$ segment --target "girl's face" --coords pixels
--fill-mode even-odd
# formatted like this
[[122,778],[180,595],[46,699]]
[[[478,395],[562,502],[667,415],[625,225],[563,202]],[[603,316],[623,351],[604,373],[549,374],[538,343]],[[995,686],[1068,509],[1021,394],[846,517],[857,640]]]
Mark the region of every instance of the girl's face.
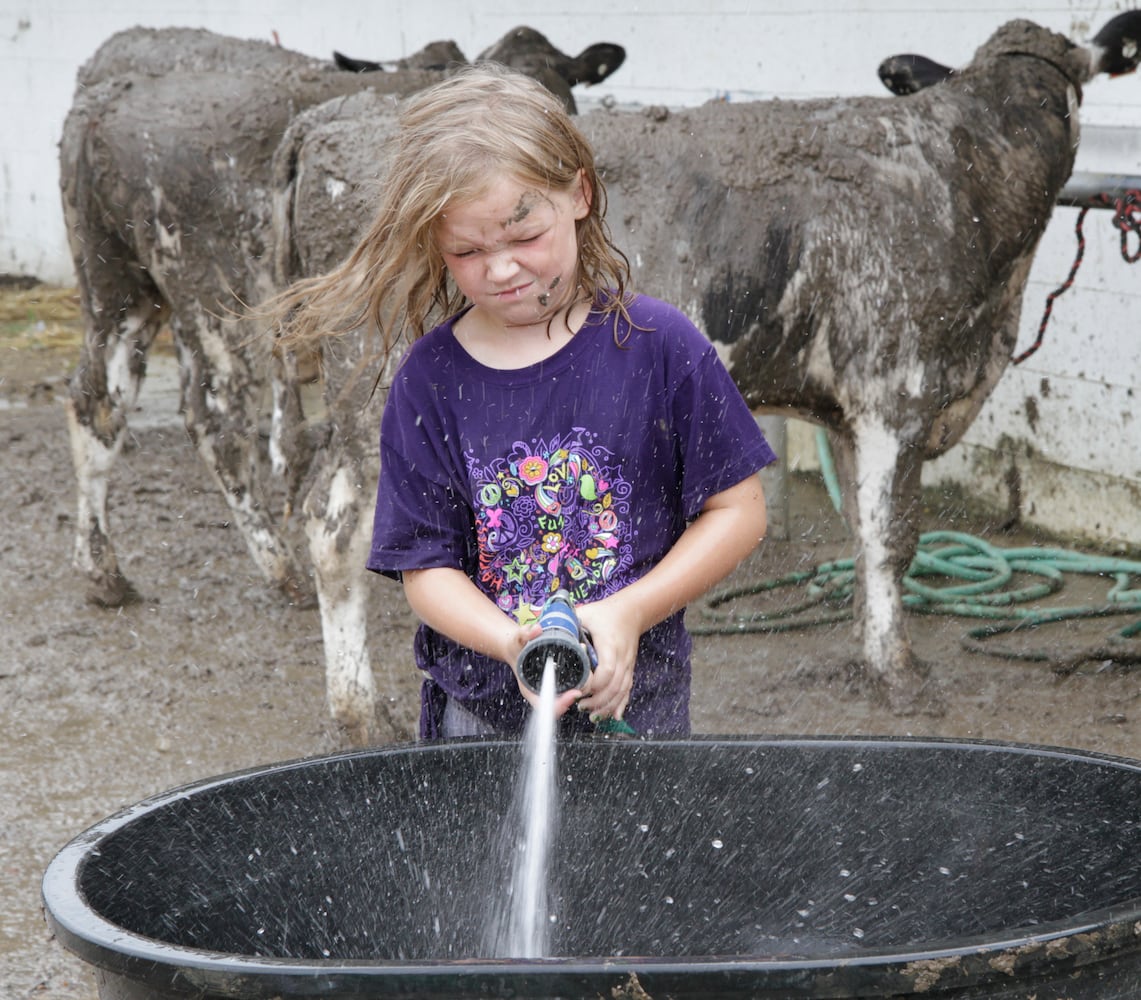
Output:
[[450,206],[436,226],[435,236],[446,265],[459,290],[488,318],[496,320],[506,328],[543,324],[575,298],[578,266],[578,246],[575,222],[589,213],[589,196],[581,176],[567,191],[542,190],[509,176],[494,181],[480,197]]

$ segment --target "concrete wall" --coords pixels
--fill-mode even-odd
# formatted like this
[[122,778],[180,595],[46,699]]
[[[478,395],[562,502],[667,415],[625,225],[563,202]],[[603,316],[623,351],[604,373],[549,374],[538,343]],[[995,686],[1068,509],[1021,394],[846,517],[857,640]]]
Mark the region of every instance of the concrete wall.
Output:
[[[629,59],[615,77],[582,99],[610,97],[622,102],[691,105],[719,96],[734,100],[884,93],[874,71],[888,53],[921,52],[951,65],[964,63],[996,26],[1012,17],[1028,17],[1081,41],[1093,35],[1125,3],[898,0],[811,0],[792,10],[785,0],[668,0],[565,4],[476,0],[383,0],[378,4],[349,0],[103,0],[0,0],[0,273],[32,274],[49,281],[71,280],[57,190],[56,145],[79,65],[114,31],[137,24],[203,27],[237,36],[279,40],[285,46],[323,57],[335,49],[361,57],[392,60],[433,40],[451,37],[471,58],[519,23],[536,27],[567,52],[604,39],[625,44]],[[1006,376],[963,444],[927,469],[928,482],[951,478],[996,504],[1016,504],[1023,516],[1065,533],[1141,546],[1141,423],[1133,415],[1140,364],[1135,329],[1139,270],[1123,262],[1108,211],[1094,211],[1085,220],[1086,256],[1074,288],[1057,300],[1044,348]],[[1076,169],[1141,175],[1141,77],[1094,81],[1086,89],[1082,115],[1085,133]],[[1037,258],[1024,308],[1022,344],[1034,340],[1047,294],[1064,280],[1074,259],[1076,209],[1058,209]],[[794,427],[789,440],[793,464],[812,465],[811,437]]]

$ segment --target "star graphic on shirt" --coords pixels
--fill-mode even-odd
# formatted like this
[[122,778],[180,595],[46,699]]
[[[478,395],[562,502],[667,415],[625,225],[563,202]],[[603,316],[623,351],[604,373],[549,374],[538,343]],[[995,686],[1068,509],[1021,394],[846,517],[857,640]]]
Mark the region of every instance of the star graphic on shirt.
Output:
[[520,583],[524,581],[528,565],[517,555],[511,562],[504,567],[508,581]]

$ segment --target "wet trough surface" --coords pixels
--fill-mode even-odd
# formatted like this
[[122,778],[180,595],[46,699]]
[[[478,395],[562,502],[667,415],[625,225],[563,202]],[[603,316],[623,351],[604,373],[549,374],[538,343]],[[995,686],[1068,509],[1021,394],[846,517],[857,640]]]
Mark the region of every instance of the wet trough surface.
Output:
[[[745,996],[787,989],[804,996],[883,996],[990,987],[1001,996],[1014,979],[1029,992],[1066,979],[1070,996],[1122,996],[1141,988],[1141,842],[1141,763],[995,744],[904,740],[698,739],[677,742],[582,739],[561,745],[557,823],[551,844],[549,960],[497,961],[484,934],[491,902],[507,881],[495,847],[519,767],[518,744],[474,741],[339,755],[244,774],[166,795],[101,824],[54,860],[44,885],[53,923],[68,946],[111,974],[174,998],[192,981],[208,995],[262,997],[307,995],[316,977],[328,994],[603,997],[634,973],[649,994],[674,997]],[[1114,960],[1110,979],[1099,966],[1106,955]],[[937,774],[940,795],[927,794]]]
[[[132,446],[121,458],[111,496],[122,561],[146,600],[119,612],[84,605],[82,582],[70,567],[74,495],[59,381],[69,362],[36,356],[32,366],[4,355],[0,440],[6,458],[0,500],[6,523],[0,542],[0,613],[7,651],[0,672],[0,812],[0,887],[7,904],[0,913],[0,996],[93,999],[92,970],[52,940],[40,909],[39,882],[49,860],[73,835],[124,806],[178,785],[254,765],[334,751],[343,744],[325,717],[319,624],[316,610],[290,608],[262,584],[181,428],[170,389],[172,364],[155,356]],[[969,624],[952,618],[911,617],[917,647],[945,691],[946,711],[941,717],[895,717],[876,704],[839,666],[849,631],[845,624],[778,636],[710,636],[696,640],[694,730],[704,733],[918,734],[1046,743],[1141,758],[1141,674],[1127,665],[1091,662],[1058,674],[1049,665],[964,653],[959,642]],[[793,477],[790,542],[768,542],[738,578],[764,578],[851,552],[818,481]],[[370,643],[392,716],[391,740],[412,735],[417,684],[409,653],[412,622],[398,589],[377,578]],[[959,502],[934,504],[931,525],[975,531],[1005,545],[1028,544],[1034,537],[999,535],[990,520],[970,517]],[[1070,628],[1057,641],[1073,641]]]

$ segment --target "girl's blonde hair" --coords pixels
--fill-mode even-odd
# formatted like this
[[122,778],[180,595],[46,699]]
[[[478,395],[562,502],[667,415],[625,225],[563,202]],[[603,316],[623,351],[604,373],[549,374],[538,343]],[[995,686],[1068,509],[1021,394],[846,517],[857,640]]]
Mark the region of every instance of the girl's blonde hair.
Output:
[[376,216],[351,253],[329,273],[297,282],[270,302],[270,311],[280,319],[280,345],[294,349],[374,323],[386,354],[404,332],[414,339],[424,335],[430,323],[456,313],[465,301],[450,279],[434,237],[434,226],[449,205],[481,196],[494,175],[503,174],[544,189],[566,191],[581,178],[591,199],[588,214],[576,223],[579,254],[578,280],[582,293],[606,313],[624,314],[630,277],[628,259],[613,245],[605,219],[606,193],[595,167],[593,150],[560,101],[535,80],[496,64],[488,63],[466,67],[403,103]]

